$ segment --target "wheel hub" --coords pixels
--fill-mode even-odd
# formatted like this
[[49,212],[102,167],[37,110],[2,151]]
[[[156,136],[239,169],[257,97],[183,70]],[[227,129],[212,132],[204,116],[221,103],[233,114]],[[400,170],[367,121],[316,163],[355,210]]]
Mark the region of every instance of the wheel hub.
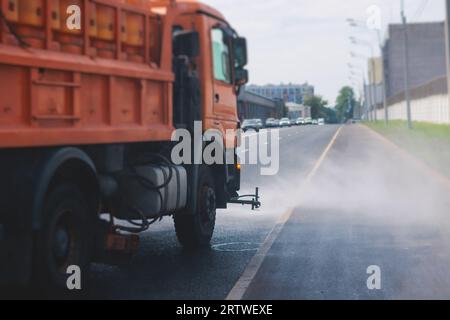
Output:
[[66,227],[60,226],[56,229],[53,244],[53,253],[57,261],[61,261],[65,259],[66,258],[69,251],[70,237],[70,236],[68,231]]

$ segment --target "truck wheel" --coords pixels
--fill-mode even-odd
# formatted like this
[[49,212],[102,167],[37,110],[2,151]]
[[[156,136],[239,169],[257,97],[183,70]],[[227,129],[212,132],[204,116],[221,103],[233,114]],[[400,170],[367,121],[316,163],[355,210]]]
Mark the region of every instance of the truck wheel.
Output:
[[89,209],[88,203],[85,195],[75,185],[69,184],[63,184],[56,187],[47,195],[44,206],[41,228],[37,235],[36,248],[34,259],[34,284],[39,288],[46,289],[51,292],[67,290],[67,281],[68,277],[67,270],[68,266],[79,266],[81,273],[81,280],[83,284],[87,277],[91,256],[92,241],[93,237],[94,215]]
[[179,242],[185,247],[191,249],[205,247],[209,245],[214,232],[216,217],[216,196],[214,182],[209,168],[203,167],[201,170],[198,183],[197,208],[196,213],[184,212],[174,215],[174,220],[176,232]]

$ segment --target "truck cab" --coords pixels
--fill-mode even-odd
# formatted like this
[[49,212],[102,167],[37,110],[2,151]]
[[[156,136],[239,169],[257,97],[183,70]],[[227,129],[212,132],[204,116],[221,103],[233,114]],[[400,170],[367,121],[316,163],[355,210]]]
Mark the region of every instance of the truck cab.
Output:
[[[245,39],[238,36],[222,15],[217,11],[208,6],[193,2],[177,2],[178,9],[184,13],[176,17],[174,23],[174,37],[175,55],[178,55],[177,48],[182,47],[191,49],[195,48],[194,52],[188,52],[187,56],[192,55],[189,59],[190,72],[198,77],[201,108],[198,110],[205,129],[218,129],[225,137],[226,130],[234,130],[238,129],[237,100],[237,95],[240,89],[248,80],[248,73],[244,68],[247,63],[247,52]],[[182,109],[183,105],[174,107]],[[175,84],[175,91],[179,88]],[[227,144],[232,146],[234,142]]]

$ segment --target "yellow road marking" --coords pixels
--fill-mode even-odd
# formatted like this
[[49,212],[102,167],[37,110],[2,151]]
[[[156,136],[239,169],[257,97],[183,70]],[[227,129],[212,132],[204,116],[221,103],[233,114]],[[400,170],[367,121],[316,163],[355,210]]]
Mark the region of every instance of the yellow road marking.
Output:
[[341,131],[343,127],[340,127],[337,131],[328,145],[324,151],[321,156],[316,163],[313,169],[310,173],[307,178],[306,183],[310,182],[310,181],[316,174],[318,170],[322,164],[327,155],[334,144]]

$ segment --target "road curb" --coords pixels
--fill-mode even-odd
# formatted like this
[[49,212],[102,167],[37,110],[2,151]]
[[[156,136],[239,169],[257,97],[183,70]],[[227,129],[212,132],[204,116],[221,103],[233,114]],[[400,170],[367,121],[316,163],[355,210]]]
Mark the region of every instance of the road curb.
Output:
[[441,173],[432,167],[427,164],[422,160],[401,147],[394,142],[373,129],[365,125],[359,125],[367,130],[385,144],[397,150],[400,155],[411,161],[416,165],[433,177],[443,185],[450,191],[450,179],[445,176]]

